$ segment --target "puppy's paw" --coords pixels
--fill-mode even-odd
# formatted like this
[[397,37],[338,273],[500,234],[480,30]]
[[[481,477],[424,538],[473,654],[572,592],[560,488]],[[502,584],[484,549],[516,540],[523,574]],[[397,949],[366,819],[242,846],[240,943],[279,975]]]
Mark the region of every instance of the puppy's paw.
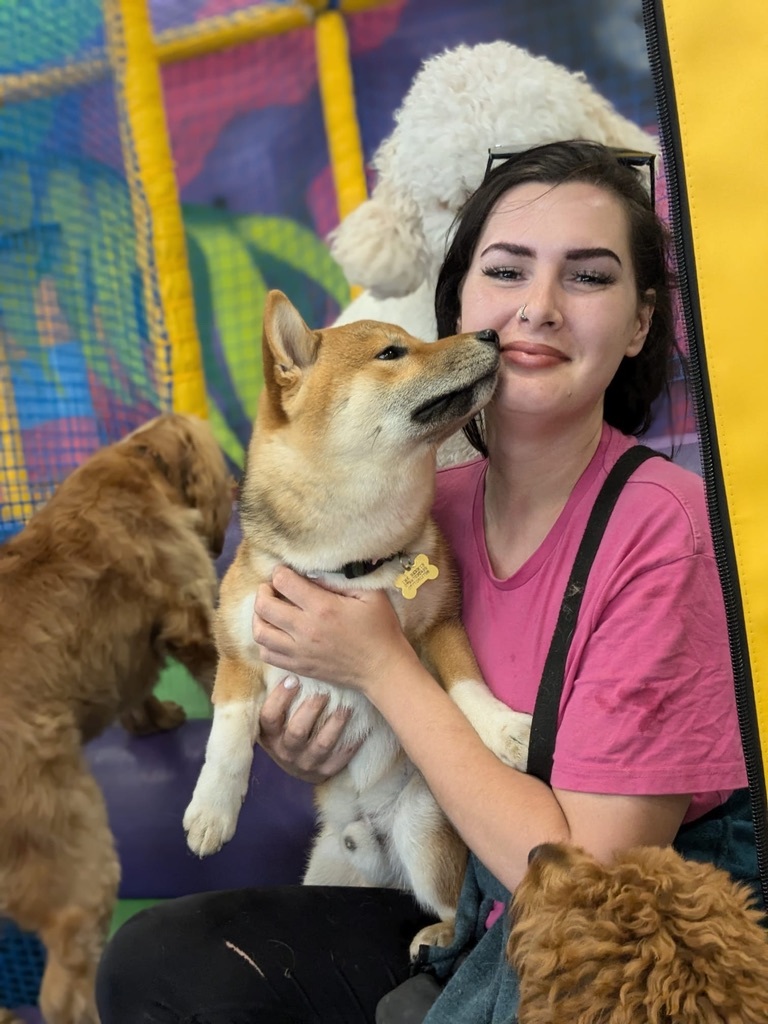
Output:
[[152,694],[139,705],[124,712],[120,717],[121,724],[131,735],[142,736],[173,730],[178,727],[186,721],[186,713],[183,707],[173,701],[161,701]]
[[422,928],[416,935],[410,944],[409,951],[411,961],[416,961],[419,953],[420,946],[424,945],[428,946],[447,947],[453,942],[455,930],[453,919],[448,921],[440,921]]

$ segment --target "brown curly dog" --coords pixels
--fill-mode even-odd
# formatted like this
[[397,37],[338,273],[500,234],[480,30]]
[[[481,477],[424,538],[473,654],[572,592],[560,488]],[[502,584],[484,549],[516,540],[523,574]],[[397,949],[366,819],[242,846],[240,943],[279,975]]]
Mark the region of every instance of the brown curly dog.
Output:
[[764,1024],[768,1019],[768,941],[750,891],[713,866],[686,861],[670,848],[638,848],[619,854],[611,865],[603,865],[581,850],[560,844],[545,844],[532,850],[530,868],[516,892],[511,910],[512,930],[506,953],[520,980],[519,1024]]
[[[94,455],[70,475],[20,533],[0,548],[0,913],[14,919],[21,928],[37,932],[48,950],[39,1003],[48,1024],[98,1024],[93,994],[94,976],[116,898],[119,868],[102,795],[84,761],[81,746],[118,718],[133,731],[145,732],[175,727],[184,719],[182,708],[158,701],[151,693],[167,657],[175,656],[210,693],[217,660],[210,627],[218,587],[211,555],[220,551],[232,504],[232,480],[209,428],[199,420],[167,414]],[[4,1023],[13,1018],[0,1008]]]

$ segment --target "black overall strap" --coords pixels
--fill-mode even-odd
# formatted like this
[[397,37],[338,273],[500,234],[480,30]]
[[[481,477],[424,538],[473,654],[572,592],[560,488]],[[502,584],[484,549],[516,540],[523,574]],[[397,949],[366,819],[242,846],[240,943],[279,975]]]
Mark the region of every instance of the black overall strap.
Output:
[[639,466],[650,458],[663,455],[643,445],[635,445],[622,454],[609,472],[592,509],[566,588],[538,691],[532,719],[527,772],[549,784],[552,769],[560,699],[563,686],[566,661],[589,573],[609,519],[618,497],[626,482]]

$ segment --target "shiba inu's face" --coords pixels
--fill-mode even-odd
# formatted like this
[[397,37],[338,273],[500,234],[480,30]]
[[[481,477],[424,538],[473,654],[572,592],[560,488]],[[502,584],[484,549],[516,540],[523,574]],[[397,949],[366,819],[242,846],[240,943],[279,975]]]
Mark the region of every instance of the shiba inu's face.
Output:
[[374,448],[380,458],[382,449],[405,455],[415,447],[434,447],[460,427],[490,399],[495,386],[499,362],[498,337],[491,331],[460,335],[429,343],[416,339],[394,325],[365,321],[325,330],[310,330],[284,295],[274,291],[267,297],[263,336],[265,388],[260,407],[259,429],[274,432],[288,431],[293,445],[299,444],[306,454],[322,450],[351,461],[369,458]]
[[382,557],[402,549],[422,529],[432,504],[437,446],[464,423],[492,397],[500,359],[496,332],[460,335],[432,343],[421,342],[395,326],[367,320],[313,332],[284,295],[273,291],[268,295],[264,313],[263,360],[265,383],[249,447],[240,505],[242,529],[255,549],[265,550],[300,571],[335,568],[350,561]]

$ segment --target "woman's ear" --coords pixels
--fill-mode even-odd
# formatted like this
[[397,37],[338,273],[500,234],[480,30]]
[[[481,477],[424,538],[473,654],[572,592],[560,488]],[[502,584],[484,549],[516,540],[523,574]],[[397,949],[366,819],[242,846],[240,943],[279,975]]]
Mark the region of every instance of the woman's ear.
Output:
[[638,305],[637,318],[637,328],[624,355],[631,357],[638,355],[642,349],[650,328],[655,308],[655,290],[649,288],[644,294]]

